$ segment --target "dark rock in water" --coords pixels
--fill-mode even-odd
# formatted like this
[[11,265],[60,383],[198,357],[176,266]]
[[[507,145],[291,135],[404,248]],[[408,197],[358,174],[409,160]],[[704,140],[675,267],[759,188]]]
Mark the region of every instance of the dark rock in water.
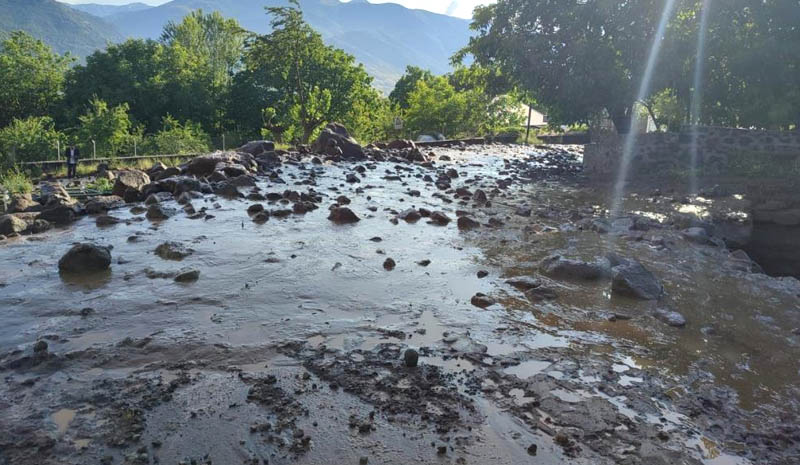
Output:
[[418,366],[419,354],[416,350],[409,348],[404,353],[404,362],[406,366],[410,368],[414,368]]
[[538,451],[538,446],[535,444],[531,444],[527,449],[527,453],[532,456],[536,456]]
[[248,207],[247,212],[250,216],[252,216],[260,212],[264,212],[264,206],[260,204],[253,204]]
[[219,183],[213,192],[215,194],[225,198],[232,199],[242,197],[242,195],[234,184],[228,181],[224,181],[226,182]]
[[0,234],[7,235],[15,234],[19,234],[23,232],[28,229],[28,223],[24,220],[13,214],[6,215],[0,216]]
[[399,139],[391,142],[387,145],[387,149],[393,150],[408,149],[412,149],[416,148],[416,144],[410,140]]
[[240,147],[235,151],[242,153],[247,153],[256,157],[263,154],[267,152],[271,152],[275,150],[275,146],[274,142],[270,141],[262,140],[256,141],[251,141]]
[[612,292],[616,294],[632,297],[644,300],[657,300],[663,295],[663,287],[654,275],[638,262],[632,261],[617,266],[612,269]]
[[336,123],[330,123],[323,130],[312,146],[312,150],[316,153],[329,153],[332,148],[337,148],[341,150],[341,156],[346,159],[355,160],[365,160],[366,156],[362,147],[352,138],[347,130],[343,125]]
[[484,190],[478,189],[477,189],[474,194],[473,199],[476,203],[483,204],[487,202],[488,200],[487,195]]
[[422,216],[416,209],[412,208],[405,210],[398,215],[398,218],[403,220],[409,223],[414,223],[420,220]]
[[127,203],[133,203],[141,201],[144,195],[140,190],[129,188],[125,190],[123,196],[123,200]]
[[142,171],[130,169],[132,170],[124,170],[116,172],[116,178],[112,193],[113,195],[124,198],[126,192],[129,188],[140,193],[144,186],[150,183],[150,177]]
[[200,270],[187,270],[185,271],[181,271],[174,279],[175,282],[183,283],[187,283],[194,282],[198,280],[200,275]]
[[535,278],[527,276],[520,276],[518,277],[514,277],[507,280],[505,282],[515,288],[521,291],[526,291],[541,286],[541,281]]
[[39,340],[33,347],[33,352],[36,353],[44,353],[48,351],[48,346],[47,342],[43,340]]
[[526,217],[530,217],[532,213],[532,211],[531,207],[525,206],[520,206],[515,210],[515,214],[519,216]]
[[358,176],[352,173],[350,173],[346,175],[346,182],[351,183],[360,183],[360,180]]
[[349,224],[358,222],[360,219],[353,211],[346,207],[334,207],[330,212],[328,219],[333,222],[339,224]]
[[257,169],[257,164],[252,155],[248,153],[226,152],[218,152],[209,155],[194,157],[187,166],[188,173],[197,177],[209,176],[216,171],[219,165],[221,169],[227,166],[230,167],[237,165],[249,171],[253,171]]
[[383,268],[388,271],[389,271],[393,270],[396,266],[396,265],[395,261],[391,258],[387,258],[384,262],[383,264]]
[[124,201],[121,197],[110,195],[112,196],[103,196],[95,197],[86,202],[85,209],[88,214],[96,214],[105,213],[110,210],[124,206]]
[[169,260],[180,261],[192,254],[193,250],[187,248],[179,243],[170,241],[161,244],[155,249],[154,253],[161,258],[165,260]]
[[417,263],[419,266],[426,267],[430,265],[432,260],[426,259],[418,262]]
[[101,215],[96,218],[96,227],[107,227],[112,226],[117,224],[121,221],[114,217],[107,215]]
[[480,279],[482,279],[488,276],[489,275],[488,271],[482,270],[481,270],[477,272],[477,277]]
[[38,218],[42,219],[54,224],[61,225],[72,223],[81,212],[80,209],[75,201],[55,201],[46,205],[39,215]]
[[481,308],[486,308],[496,303],[492,298],[481,293],[477,293],[476,295],[471,298],[471,303],[475,306]]
[[159,204],[155,204],[148,207],[146,214],[146,219],[153,221],[162,221],[167,219],[171,216],[171,212],[164,208]]
[[336,200],[339,205],[348,205],[352,202],[351,201],[347,196],[341,195],[339,196],[338,196]]
[[657,319],[670,326],[677,327],[682,327],[686,325],[686,321],[685,317],[681,314],[677,312],[670,309],[660,308],[655,311],[654,315]]
[[60,271],[68,273],[82,273],[102,271],[108,269],[111,263],[111,259],[110,248],[102,247],[88,243],[83,243],[74,246],[59,260],[58,265]]
[[435,211],[430,214],[430,223],[441,226],[445,226],[451,222],[451,219],[444,213],[440,211]]
[[148,195],[144,202],[144,204],[148,206],[153,205],[160,203],[160,201],[159,197],[155,194],[152,194]]
[[262,211],[257,213],[252,217],[252,221],[257,224],[262,224],[266,223],[269,219],[270,217],[269,213],[265,211]]
[[467,216],[463,216],[458,218],[457,223],[459,230],[464,231],[475,229],[480,227],[480,223]]
[[607,275],[607,269],[599,264],[595,263],[590,263],[572,259],[567,259],[559,255],[553,255],[544,259],[540,264],[540,269],[544,274],[554,278],[561,279],[595,280]]
[[51,229],[51,225],[48,221],[41,219],[36,218],[30,228],[31,232],[35,234],[40,234],[47,231]]

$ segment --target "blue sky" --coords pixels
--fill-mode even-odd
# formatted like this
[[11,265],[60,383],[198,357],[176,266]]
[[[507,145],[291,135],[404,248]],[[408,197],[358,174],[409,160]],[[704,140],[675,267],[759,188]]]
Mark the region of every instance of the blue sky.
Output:
[[[372,3],[384,3],[389,1],[403,5],[409,8],[423,9],[439,13],[446,14],[463,18],[470,18],[474,7],[481,4],[491,3],[494,0],[368,0]],[[61,0],[61,1],[74,4],[83,3],[120,4],[124,4],[131,3],[135,1],[153,5],[157,5],[165,3],[170,0]]]

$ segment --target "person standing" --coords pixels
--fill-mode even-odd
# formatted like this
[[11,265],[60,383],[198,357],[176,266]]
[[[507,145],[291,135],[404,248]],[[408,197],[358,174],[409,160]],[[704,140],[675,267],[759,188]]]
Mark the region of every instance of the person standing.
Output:
[[77,173],[77,165],[80,158],[80,154],[79,150],[75,145],[71,145],[67,150],[67,157],[68,177],[71,178],[76,177]]

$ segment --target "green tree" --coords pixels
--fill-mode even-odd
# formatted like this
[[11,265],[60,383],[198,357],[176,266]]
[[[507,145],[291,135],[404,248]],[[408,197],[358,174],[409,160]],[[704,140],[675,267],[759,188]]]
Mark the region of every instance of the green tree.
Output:
[[249,44],[244,60],[245,70],[237,76],[232,107],[244,110],[240,121],[250,125],[256,124],[278,140],[299,140],[307,143],[318,129],[327,122],[346,120],[351,109],[363,104],[364,100],[375,99],[375,90],[371,87],[372,79],[361,65],[357,65],[354,58],[341,50],[325,45],[320,35],[306,23],[296,1],[292,1],[290,7],[268,8],[272,21],[272,33],[258,37]]
[[409,106],[408,98],[410,93],[415,89],[418,81],[422,81],[429,82],[433,80],[433,75],[430,71],[411,65],[406,68],[405,74],[398,80],[389,96],[390,101],[394,104],[398,105],[401,109],[407,109]]
[[71,56],[61,56],[53,52],[49,46],[25,33],[19,31],[11,33],[10,37],[0,44],[0,127],[7,126],[14,118],[25,118],[31,116],[42,116],[51,115],[60,101],[66,72],[69,65],[73,60]]
[[8,169],[18,163],[24,162],[57,159],[57,141],[65,142],[64,136],[56,130],[53,120],[49,117],[30,117],[25,119],[15,119],[7,126],[0,130],[0,169]]
[[211,145],[210,139],[208,135],[199,124],[188,121],[182,124],[169,115],[163,118],[161,130],[150,139],[145,150],[147,153],[163,155],[164,154],[187,154],[209,152]]
[[607,111],[620,131],[626,129],[630,119],[638,85],[657,26],[664,0],[645,0],[634,2],[621,2],[614,0],[592,0],[561,2],[546,0],[501,0],[496,4],[476,9],[472,26],[476,34],[468,46],[457,55],[456,60],[472,53],[477,63],[497,68],[524,92],[531,94],[547,111],[552,121],[564,124],[585,123],[594,114]]
[[188,14],[180,23],[169,22],[165,27],[160,41],[165,45],[162,63],[161,80],[164,84],[164,91],[168,98],[167,112],[200,123],[209,131],[217,131],[226,127],[225,110],[233,76],[240,66],[245,43],[248,33],[233,19],[224,18],[218,11],[205,15],[201,9]]
[[427,82],[420,79],[408,97],[409,107],[406,113],[406,129],[414,136],[425,133],[438,132],[450,137],[466,134],[475,124],[470,118],[469,99],[466,92],[457,92],[450,83],[446,76],[438,76]]
[[78,144],[84,148],[84,153],[88,155],[92,147],[92,139],[95,143],[98,157],[114,157],[133,149],[131,132],[132,126],[128,113],[129,108],[126,103],[110,108],[106,102],[98,99],[93,99],[87,112],[79,118],[80,124],[77,133]]
[[132,118],[143,125],[150,131],[156,131],[160,126],[162,116],[168,112],[167,104],[168,100],[164,90],[164,75],[161,64],[164,48],[163,44],[150,40],[129,40],[120,44],[109,45],[105,50],[98,51],[86,58],[86,64],[76,66],[68,73],[64,103],[65,120],[74,122],[86,110],[86,103],[95,98],[105,101],[110,106],[129,105]]

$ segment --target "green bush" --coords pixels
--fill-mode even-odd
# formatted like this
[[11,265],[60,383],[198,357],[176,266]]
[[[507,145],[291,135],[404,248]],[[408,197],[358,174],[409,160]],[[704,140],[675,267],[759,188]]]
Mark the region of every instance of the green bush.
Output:
[[10,125],[0,130],[0,169],[11,169],[16,163],[32,161],[48,160],[57,158],[56,141],[63,138],[62,134],[55,130],[53,120],[48,117],[32,117],[24,119],[14,119]]
[[33,184],[29,176],[17,168],[13,168],[2,175],[0,175],[0,184],[6,190],[13,194],[24,193],[31,193],[33,190]]
[[166,116],[162,121],[163,127],[161,131],[146,140],[145,152],[154,155],[177,155],[197,153],[202,153],[210,151],[211,143],[210,137],[203,130],[200,125],[189,121],[183,124],[170,116]]

